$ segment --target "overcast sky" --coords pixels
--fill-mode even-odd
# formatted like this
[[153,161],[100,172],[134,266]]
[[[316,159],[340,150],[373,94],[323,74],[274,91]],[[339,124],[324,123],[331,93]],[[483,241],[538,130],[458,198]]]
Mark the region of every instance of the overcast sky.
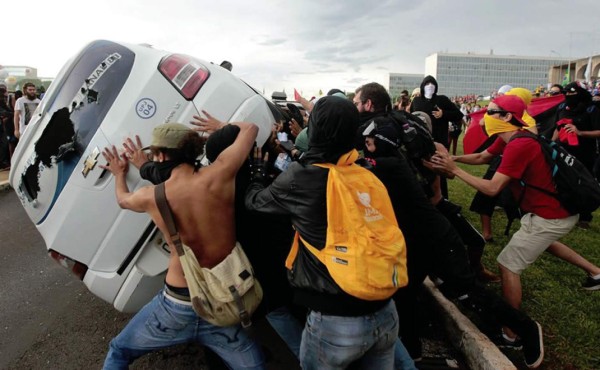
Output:
[[161,0],[104,0],[96,2],[63,0],[27,0],[2,13],[3,33],[0,56],[0,65],[25,65],[36,67],[40,76],[54,76],[68,59],[93,39],[104,39],[133,43],[148,43],[159,49],[188,54],[217,63],[227,59],[233,63],[233,72],[251,85],[269,95],[274,90],[285,90],[290,97],[295,87],[307,97],[335,87],[345,90],[353,90],[363,83],[377,81],[387,86],[389,72],[424,74],[426,56],[436,52],[473,53],[507,55],[581,57],[600,53],[600,0],[464,0],[456,1],[434,0],[391,1],[347,0],[342,1],[312,0],[285,1],[281,0]]

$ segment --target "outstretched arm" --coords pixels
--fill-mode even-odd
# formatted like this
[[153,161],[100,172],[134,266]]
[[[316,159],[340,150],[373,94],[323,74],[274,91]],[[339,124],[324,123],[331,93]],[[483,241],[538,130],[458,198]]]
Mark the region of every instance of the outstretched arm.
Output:
[[103,155],[107,161],[107,165],[101,165],[100,167],[109,171],[115,176],[115,188],[117,201],[120,207],[124,209],[128,209],[137,212],[144,212],[147,210],[148,200],[147,194],[150,187],[143,188],[135,192],[131,193],[128,188],[126,181],[126,175],[128,171],[128,161],[126,155],[120,155],[114,145],[112,148],[105,148]]
[[249,156],[251,150],[254,145],[258,132],[258,128],[255,124],[246,122],[238,122],[230,124],[238,126],[240,130],[234,143],[221,152],[211,167],[218,168],[221,173],[226,176],[234,177],[239,169]]
[[431,162],[434,168],[450,173],[458,177],[474,188],[489,196],[496,196],[503,188],[507,186],[511,178],[501,173],[496,172],[491,180],[483,179],[470,174],[458,167],[445,148],[441,151],[439,148],[435,155],[431,158]]
[[457,156],[451,156],[452,160],[459,163],[463,163],[473,165],[485,164],[490,162],[494,157],[494,156],[486,150],[482,151],[483,152],[463,155]]

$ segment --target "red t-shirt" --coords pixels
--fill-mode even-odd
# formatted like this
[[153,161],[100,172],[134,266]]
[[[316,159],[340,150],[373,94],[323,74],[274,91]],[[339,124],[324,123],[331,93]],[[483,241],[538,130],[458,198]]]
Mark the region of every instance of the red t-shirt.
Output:
[[503,140],[499,137],[495,138],[497,139],[485,150],[487,151],[494,156],[498,156],[501,155],[506,145],[505,141]]
[[569,217],[570,213],[565,209],[561,205],[557,198],[541,191],[528,186],[524,187],[520,184],[521,179],[526,183],[546,190],[550,192],[556,192],[555,186],[552,180],[550,169],[539,144],[534,138],[522,137],[513,140],[506,144],[501,163],[497,171],[512,178],[509,184],[511,192],[516,200],[522,199],[520,206],[523,211],[535,214],[546,219],[557,219]]

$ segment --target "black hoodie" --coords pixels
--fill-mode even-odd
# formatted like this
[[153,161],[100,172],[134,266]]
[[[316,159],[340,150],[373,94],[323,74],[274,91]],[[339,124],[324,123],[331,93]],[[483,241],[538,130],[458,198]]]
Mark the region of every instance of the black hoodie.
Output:
[[[437,94],[438,90],[438,84],[436,80],[433,76],[426,76],[421,83],[420,88],[421,96],[415,97],[411,105],[411,113],[417,111],[422,111],[430,115],[432,123],[432,135],[435,141],[440,143],[447,147],[448,145],[448,123],[460,120],[463,116],[458,107],[453,103],[446,96]],[[425,99],[424,88],[427,83],[433,83],[435,87],[435,91],[431,99]],[[443,114],[441,118],[437,119],[432,114],[436,107],[442,110]]]

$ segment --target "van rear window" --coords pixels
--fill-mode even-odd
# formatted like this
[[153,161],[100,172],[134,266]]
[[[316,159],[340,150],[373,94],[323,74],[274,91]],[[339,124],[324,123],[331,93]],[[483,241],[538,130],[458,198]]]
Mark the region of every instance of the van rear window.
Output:
[[135,59],[135,54],[124,46],[104,40],[91,43],[77,58],[62,80],[52,82],[57,85],[56,89],[45,106],[45,111],[52,116],[40,138],[35,144],[36,158],[23,174],[21,187],[25,192],[30,201],[36,198],[39,191],[38,174],[45,167],[60,166],[60,177],[54,198],[57,198],[95,133],[116,99],[129,76]]

